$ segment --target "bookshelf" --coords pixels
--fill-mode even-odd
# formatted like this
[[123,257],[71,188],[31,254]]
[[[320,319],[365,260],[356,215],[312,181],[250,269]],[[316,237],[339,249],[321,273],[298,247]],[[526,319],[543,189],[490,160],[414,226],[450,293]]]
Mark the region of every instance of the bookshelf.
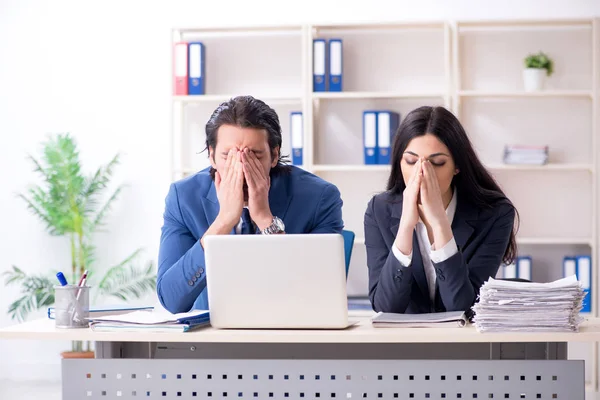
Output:
[[[480,157],[516,205],[521,215],[521,225],[518,237],[519,253],[533,256],[533,279],[543,281],[561,278],[563,256],[569,254],[592,254],[592,316],[598,316],[598,227],[599,223],[598,174],[599,56],[600,42],[599,21],[592,19],[568,20],[439,21],[374,24],[343,24],[226,28],[179,28],[172,31],[173,42],[200,40],[206,45],[206,94],[199,96],[172,96],[172,163],[174,181],[210,165],[204,147],[204,125],[218,104],[236,95],[250,94],[265,101],[278,112],[283,132],[283,154],[290,154],[290,111],[302,111],[304,120],[304,168],[335,184],[342,192],[344,225],[356,234],[348,284],[348,296],[363,296],[368,294],[363,222],[365,207],[371,196],[384,190],[390,170],[390,165],[364,165],[362,142],[362,111],[368,109],[389,109],[399,112],[401,119],[411,110],[422,105],[442,105],[452,110],[463,123]],[[341,38],[343,42],[343,92],[312,92],[312,40],[316,38]],[[545,91],[524,92],[522,78],[523,58],[542,49],[555,60],[555,74],[547,80]],[[502,164],[502,151],[505,144],[549,145],[550,162],[543,166]],[[588,389],[598,391],[598,345],[571,346],[569,350],[576,358],[585,358]]]

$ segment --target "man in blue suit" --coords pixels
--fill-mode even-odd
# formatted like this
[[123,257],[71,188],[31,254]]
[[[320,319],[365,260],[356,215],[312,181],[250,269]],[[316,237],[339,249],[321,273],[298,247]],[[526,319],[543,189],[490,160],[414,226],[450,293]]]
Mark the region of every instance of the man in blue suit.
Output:
[[[206,141],[211,167],[172,184],[167,195],[160,241],[157,291],[161,304],[172,313],[186,312],[192,309],[208,309],[203,238],[209,235],[242,234],[327,233],[341,233],[343,228],[341,196],[336,186],[299,168],[286,164],[280,153],[282,138],[280,123],[276,112],[265,103],[250,96],[240,96],[221,104],[213,113],[206,126]],[[265,253],[265,262],[279,262],[271,259]],[[286,263],[281,259],[283,269]]]

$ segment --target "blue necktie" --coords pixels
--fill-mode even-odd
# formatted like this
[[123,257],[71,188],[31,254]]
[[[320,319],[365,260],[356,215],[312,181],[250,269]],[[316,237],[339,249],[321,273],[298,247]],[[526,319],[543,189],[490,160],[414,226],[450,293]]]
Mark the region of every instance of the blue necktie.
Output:
[[255,230],[254,225],[251,219],[249,209],[247,208],[243,208],[242,217],[242,221],[241,234],[255,234]]

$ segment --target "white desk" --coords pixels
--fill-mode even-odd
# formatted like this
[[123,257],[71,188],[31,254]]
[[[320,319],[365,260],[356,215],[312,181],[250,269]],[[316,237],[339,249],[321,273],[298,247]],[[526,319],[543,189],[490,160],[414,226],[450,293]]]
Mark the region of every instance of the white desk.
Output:
[[400,328],[373,328],[368,319],[363,317],[357,325],[345,330],[217,330],[210,327],[187,333],[98,333],[87,329],[67,330],[55,329],[52,320],[38,320],[0,329],[0,340],[15,339],[50,340],[79,340],[96,342],[97,360],[62,360],[63,377],[69,384],[63,386],[63,399],[116,399],[161,398],[190,399],[241,398],[340,399],[375,398],[520,399],[553,398],[574,400],[584,398],[585,385],[583,361],[566,360],[566,342],[597,342],[600,338],[600,319],[584,322],[579,333],[478,333],[473,327],[404,329]]

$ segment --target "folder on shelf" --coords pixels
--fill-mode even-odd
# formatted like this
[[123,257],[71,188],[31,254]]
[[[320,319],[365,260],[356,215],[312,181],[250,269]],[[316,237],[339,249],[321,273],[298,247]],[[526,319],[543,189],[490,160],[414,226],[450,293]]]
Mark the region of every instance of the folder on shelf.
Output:
[[326,68],[326,41],[323,39],[313,39],[313,92],[323,92],[327,91]]
[[377,116],[377,145],[378,151],[377,164],[390,164],[391,141],[397,129],[398,129],[400,117],[398,113],[390,111],[378,111]]
[[565,278],[571,276],[577,276],[577,261],[575,257],[567,256],[563,258],[563,277]]
[[583,302],[583,306],[581,312],[591,312],[592,299],[591,290],[591,278],[592,274],[591,267],[591,257],[586,255],[577,256],[577,277],[581,284],[585,293],[585,296]]
[[203,43],[199,42],[193,42],[188,44],[188,95],[201,95],[205,94],[205,48]]
[[517,257],[517,277],[521,279],[525,279],[531,281],[532,279],[532,258],[528,256]]
[[174,45],[173,63],[174,95],[179,95],[184,96],[188,94],[188,46],[187,42],[179,42]]
[[292,148],[292,165],[303,165],[303,117],[302,112],[291,112],[290,117],[291,144]]
[[334,92],[341,92],[342,90],[343,60],[342,39],[329,39],[329,91]]
[[364,155],[364,160],[365,164],[370,165],[377,164],[378,155],[377,154],[377,111],[363,111],[363,133]]
[[514,262],[510,264],[504,264],[502,268],[503,274],[502,272],[502,277],[505,279],[514,279],[518,277],[517,274],[517,267],[515,262]]

